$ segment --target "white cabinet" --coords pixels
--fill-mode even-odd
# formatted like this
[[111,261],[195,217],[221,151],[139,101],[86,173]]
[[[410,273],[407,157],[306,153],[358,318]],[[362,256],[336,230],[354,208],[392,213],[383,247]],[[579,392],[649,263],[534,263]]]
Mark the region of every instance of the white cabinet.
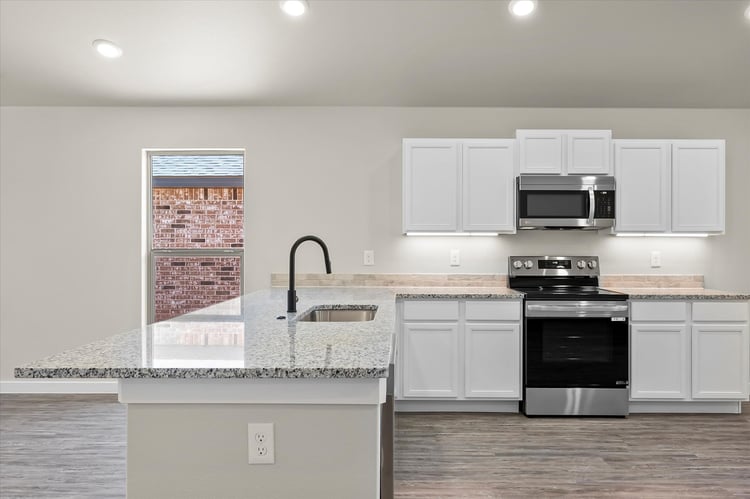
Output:
[[666,325],[660,324],[637,325],[633,324],[631,328],[631,399],[683,399],[689,396],[687,383],[690,375],[689,332],[685,324]]
[[505,398],[520,399],[521,373],[521,349],[520,324],[514,324],[492,323],[488,324],[474,323],[467,323],[464,328],[465,334],[465,378],[464,397],[469,398]]
[[687,401],[710,400],[747,400],[750,368],[750,332],[748,328],[749,302],[698,301],[694,302],[674,301],[665,302],[651,301],[632,301],[631,306],[631,400],[678,400]]
[[519,143],[520,172],[526,174],[600,174],[607,175],[611,174],[610,156],[611,130],[516,130],[516,136]]
[[515,183],[516,164],[515,141],[511,139],[403,139],[403,232],[515,232]]
[[750,307],[748,302],[697,302],[692,304],[692,399],[747,399],[750,368],[750,332],[747,327],[750,316]]
[[667,232],[670,228],[669,212],[670,194],[670,143],[665,141],[614,140],[614,154],[616,185],[616,222],[615,231],[620,232]]
[[426,140],[404,140],[403,147],[403,203],[404,231],[433,231],[437,232],[456,231],[458,227],[457,215],[458,211],[458,193],[460,166],[459,147],[457,142],[445,140]]
[[515,232],[515,140],[467,140],[463,142],[462,169],[462,230],[469,232]]
[[670,141],[648,140],[614,140],[614,155],[616,186],[616,219],[615,232],[620,233],[634,232],[641,233],[673,233],[686,232],[719,233],[724,231],[725,194],[725,161],[723,140],[680,140]]
[[521,396],[521,300],[405,300],[401,306],[400,351],[396,367],[397,399],[444,400],[519,400]]
[[723,140],[679,140],[672,143],[672,232],[724,232],[725,196],[725,144]]
[[441,324],[419,323],[414,324],[408,323],[403,326],[403,354],[402,358],[403,366],[403,393],[405,397],[453,398],[458,396],[458,325],[454,323]]
[[692,326],[692,399],[746,399],[748,395],[748,374],[750,369],[748,365],[748,324],[702,324]]

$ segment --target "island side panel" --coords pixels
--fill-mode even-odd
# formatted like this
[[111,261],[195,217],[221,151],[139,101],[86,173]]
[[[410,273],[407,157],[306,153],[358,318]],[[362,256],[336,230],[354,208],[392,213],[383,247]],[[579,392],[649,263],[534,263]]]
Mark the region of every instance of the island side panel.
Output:
[[[273,497],[278,499],[291,498],[375,498],[379,496],[380,440],[380,405],[248,404],[128,404],[127,497]],[[248,423],[274,422],[275,464],[248,465]]]

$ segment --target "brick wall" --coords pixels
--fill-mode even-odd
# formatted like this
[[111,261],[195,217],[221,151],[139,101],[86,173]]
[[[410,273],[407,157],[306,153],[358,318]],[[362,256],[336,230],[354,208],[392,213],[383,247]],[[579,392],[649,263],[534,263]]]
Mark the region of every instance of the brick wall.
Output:
[[240,295],[240,258],[236,256],[230,257],[212,257],[158,256],[155,263],[155,301],[154,305],[155,321],[161,321],[236,297]]
[[153,249],[174,248],[242,248],[244,243],[243,220],[243,188],[153,188]]

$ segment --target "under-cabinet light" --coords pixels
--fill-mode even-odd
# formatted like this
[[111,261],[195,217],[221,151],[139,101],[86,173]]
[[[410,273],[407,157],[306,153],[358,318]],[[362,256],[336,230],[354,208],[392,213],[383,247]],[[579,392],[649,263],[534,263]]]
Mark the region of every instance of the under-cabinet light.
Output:
[[616,236],[621,237],[707,237],[710,235],[707,233],[668,233],[664,234],[654,233],[617,233]]
[[406,232],[405,235],[410,236],[448,236],[455,237],[459,236],[480,237],[490,237],[499,236],[499,233],[481,232]]

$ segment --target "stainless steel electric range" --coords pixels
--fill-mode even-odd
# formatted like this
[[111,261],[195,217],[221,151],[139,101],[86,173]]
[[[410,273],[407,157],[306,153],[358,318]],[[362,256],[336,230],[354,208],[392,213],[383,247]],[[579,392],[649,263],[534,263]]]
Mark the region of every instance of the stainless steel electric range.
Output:
[[524,293],[524,385],[523,410],[526,415],[587,416],[626,416],[628,412],[628,362],[629,356],[627,295],[599,288],[599,259],[594,256],[510,256],[509,261],[509,287]]

